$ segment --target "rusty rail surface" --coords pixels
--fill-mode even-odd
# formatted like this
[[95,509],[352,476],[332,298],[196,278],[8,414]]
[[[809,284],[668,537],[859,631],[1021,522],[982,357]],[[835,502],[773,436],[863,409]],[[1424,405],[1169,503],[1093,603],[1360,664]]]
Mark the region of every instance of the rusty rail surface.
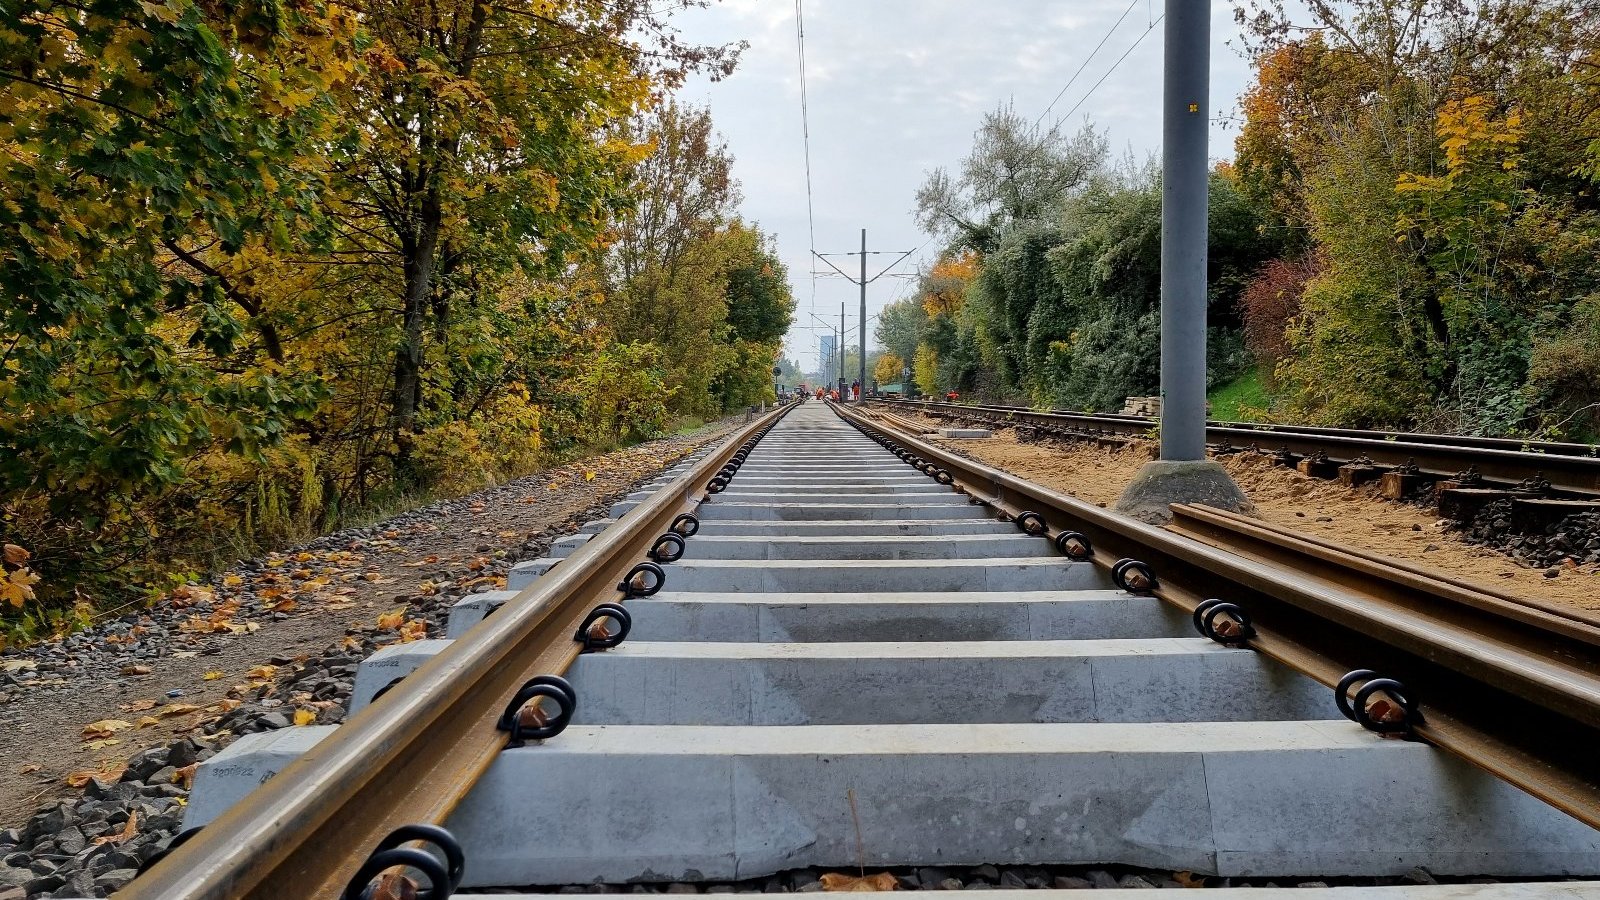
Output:
[[[1233,448],[1255,447],[1270,452],[1281,448],[1301,457],[1321,453],[1337,463],[1364,458],[1381,467],[1415,465],[1421,473],[1445,479],[1472,468],[1489,481],[1507,485],[1542,477],[1558,492],[1587,497],[1600,496],[1600,457],[1596,445],[1548,442],[1524,442],[1502,439],[1257,424],[1211,422],[1206,429],[1208,444]],[[1037,410],[1007,406],[953,404],[929,401],[878,400],[891,409],[983,418],[993,422],[1067,428],[1085,436],[1137,437],[1152,434],[1159,421],[1148,417]]]
[[620,579],[680,513],[693,511],[704,498],[707,479],[731,459],[741,444],[793,408],[785,405],[743,427],[685,475],[647,499],[371,704],[117,894],[126,900],[270,900],[337,897],[379,841],[399,826],[416,823],[441,824],[507,744],[507,733],[496,730],[496,721],[521,684],[533,674],[563,674],[580,652],[573,636],[587,612],[599,603],[618,600]]
[[1175,531],[1146,525],[951,453],[855,410],[840,409],[846,420],[951,472],[958,489],[999,514],[1014,519],[1026,511],[1042,516],[1051,536],[1070,530],[1087,537],[1099,566],[1127,557],[1147,563],[1158,581],[1151,593],[1189,613],[1208,598],[1220,598],[1244,608],[1255,631],[1245,645],[1330,686],[1351,670],[1369,669],[1402,682],[1422,715],[1414,735],[1447,750],[1598,828],[1600,823],[1600,693],[1600,624],[1590,615],[1499,595],[1270,528],[1252,520],[1192,507],[1181,508]]

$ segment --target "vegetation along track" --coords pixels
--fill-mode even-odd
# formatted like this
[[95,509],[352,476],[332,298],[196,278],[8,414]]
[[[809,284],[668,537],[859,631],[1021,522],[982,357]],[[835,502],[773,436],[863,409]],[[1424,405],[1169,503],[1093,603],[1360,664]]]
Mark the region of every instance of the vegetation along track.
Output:
[[[1311,473],[1333,477],[1342,464],[1365,470],[1356,477],[1379,478],[1387,471],[1408,474],[1414,480],[1405,486],[1443,480],[1469,488],[1490,484],[1506,487],[1521,486],[1529,491],[1600,500],[1600,448],[1590,444],[1525,441],[1497,438],[1211,421],[1207,428],[1207,443],[1222,453],[1252,448],[1279,455],[1288,465],[1311,459]],[[929,401],[889,400],[880,402],[899,413],[917,412],[1004,427],[1022,425],[1038,427],[1064,437],[1122,442],[1151,434],[1158,420],[1142,416],[1039,410],[1019,406],[958,404]]]
[[[462,600],[446,639],[393,646],[363,662],[346,724],[248,735],[200,767],[186,823],[204,826],[120,894],[134,898],[332,897],[388,864],[409,863],[462,894],[479,887],[727,881],[804,867],[1113,864],[1226,876],[1396,876],[1422,867],[1439,876],[1563,877],[1600,875],[1600,779],[1592,749],[1600,723],[1596,621],[1479,592],[1204,510],[1180,510],[1179,534],[1145,526],[935,448],[860,412],[807,402],[764,416],[667,482],[558,546],[571,555],[514,569],[512,590]],[[1430,897],[1576,897],[1589,885],[1545,880],[1528,883],[1394,887]],[[460,848],[448,866],[406,848],[373,852],[417,837]],[[446,825],[447,836],[407,825]]]

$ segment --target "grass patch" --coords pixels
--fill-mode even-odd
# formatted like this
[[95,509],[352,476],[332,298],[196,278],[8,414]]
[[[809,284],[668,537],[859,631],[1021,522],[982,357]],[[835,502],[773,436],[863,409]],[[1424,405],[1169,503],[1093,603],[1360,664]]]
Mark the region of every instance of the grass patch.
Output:
[[1253,421],[1262,419],[1266,411],[1271,407],[1273,399],[1266,386],[1259,369],[1252,369],[1242,376],[1209,392],[1207,400],[1210,404],[1210,418],[1215,420],[1234,421]]
[[706,421],[696,416],[686,416],[674,422],[672,434],[676,436],[685,436],[690,435],[706,427]]

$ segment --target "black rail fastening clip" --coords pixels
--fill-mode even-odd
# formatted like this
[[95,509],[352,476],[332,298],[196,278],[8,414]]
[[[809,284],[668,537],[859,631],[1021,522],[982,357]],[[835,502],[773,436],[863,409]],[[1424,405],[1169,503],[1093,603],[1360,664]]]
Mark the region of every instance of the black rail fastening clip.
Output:
[[1048,526],[1043,517],[1038,513],[1031,511],[1024,511],[1015,516],[1013,521],[1018,529],[1028,535],[1039,536],[1047,534]]
[[180,832],[173,837],[165,848],[160,850],[138,866],[137,873],[142,874],[155,865],[173,851],[202,831],[203,826],[196,826]]
[[1061,531],[1054,539],[1055,548],[1064,555],[1075,560],[1086,560],[1091,558],[1093,554],[1092,545],[1088,537],[1079,532],[1073,531]]
[[1193,613],[1192,620],[1197,632],[1223,645],[1241,645],[1256,634],[1247,613],[1236,604],[1218,599],[1207,599],[1198,605]]
[[[545,740],[562,732],[570,722],[577,706],[577,696],[570,683],[557,675],[540,675],[526,681],[508,704],[497,724],[497,730],[510,732],[507,748],[523,747],[528,740]],[[539,698],[547,698],[556,702],[559,711],[552,717],[545,712]]]
[[[380,842],[346,887],[342,900],[371,900],[375,895],[375,879],[387,869],[403,867],[420,873],[429,885],[425,888],[418,887],[413,879],[412,889],[417,900],[444,900],[456,892],[464,876],[465,855],[459,843],[450,832],[441,827],[427,824],[404,825],[393,831]],[[401,846],[415,842],[438,848],[444,860],[421,848]]]
[[[631,630],[631,616],[622,605],[613,603],[602,603],[593,608],[578,627],[574,640],[582,644],[584,653],[614,648],[623,642]],[[617,631],[609,631],[604,623],[608,620],[617,622]]]
[[626,598],[651,596],[662,590],[667,576],[661,566],[653,562],[643,562],[633,566],[618,585],[617,589],[623,591]]
[[[1373,670],[1359,669],[1346,674],[1335,687],[1335,700],[1340,711],[1345,717],[1371,731],[1382,734],[1408,734],[1421,719],[1414,700],[1402,683],[1393,678],[1381,677]],[[1375,702],[1374,695],[1381,692],[1383,697]],[[1359,684],[1359,688],[1351,696],[1351,689]]]
[[700,522],[694,514],[684,513],[675,517],[669,528],[669,530],[685,538],[692,537],[699,532]]
[[374,693],[369,700],[369,704],[376,701],[383,696],[397,685],[404,679],[405,675],[400,675],[391,679]]
[[683,536],[673,531],[668,531],[658,537],[647,554],[651,559],[659,563],[669,563],[674,562],[682,558],[686,550],[686,543]]
[[1129,558],[1123,558],[1114,564],[1111,571],[1111,578],[1118,588],[1131,593],[1149,593],[1155,589],[1158,583],[1152,569],[1144,562]]

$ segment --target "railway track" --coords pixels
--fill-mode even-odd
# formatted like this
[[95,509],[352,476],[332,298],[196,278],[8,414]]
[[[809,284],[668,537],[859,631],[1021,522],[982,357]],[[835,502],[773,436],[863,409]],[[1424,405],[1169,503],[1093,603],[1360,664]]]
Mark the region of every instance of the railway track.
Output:
[[434,892],[603,883],[620,892],[673,881],[730,884],[792,870],[960,866],[1126,866],[1237,879],[1370,879],[1425,869],[1446,880],[1487,875],[1527,880],[1512,884],[1408,886],[1383,891],[1432,898],[1597,896],[1592,883],[1545,879],[1600,875],[1600,733],[1600,622],[1408,571],[1201,508],[1180,510],[1175,534],[1122,518],[932,447],[870,415],[810,402],[775,412],[615,509],[616,518],[557,544],[562,557],[519,565],[507,591],[469,596],[454,608],[449,638],[391,646],[363,662],[346,724],[248,735],[200,767],[186,824],[204,825],[118,896],[141,898],[338,897],[393,863],[423,871]]
[[[1600,498],[1600,447],[1592,444],[1526,441],[1469,436],[1425,434],[1213,421],[1207,425],[1207,441],[1216,451],[1229,452],[1252,448],[1278,454],[1290,465],[1306,458],[1326,463],[1325,471],[1331,474],[1341,465],[1358,464],[1376,472],[1401,471],[1424,481],[1447,480],[1473,486],[1524,487],[1540,492],[1586,499]],[[1156,419],[1139,416],[1037,410],[1019,406],[954,404],[929,401],[887,400],[876,402],[889,409],[982,422],[997,426],[1031,425],[1066,437],[1120,441],[1147,436],[1159,425]]]

